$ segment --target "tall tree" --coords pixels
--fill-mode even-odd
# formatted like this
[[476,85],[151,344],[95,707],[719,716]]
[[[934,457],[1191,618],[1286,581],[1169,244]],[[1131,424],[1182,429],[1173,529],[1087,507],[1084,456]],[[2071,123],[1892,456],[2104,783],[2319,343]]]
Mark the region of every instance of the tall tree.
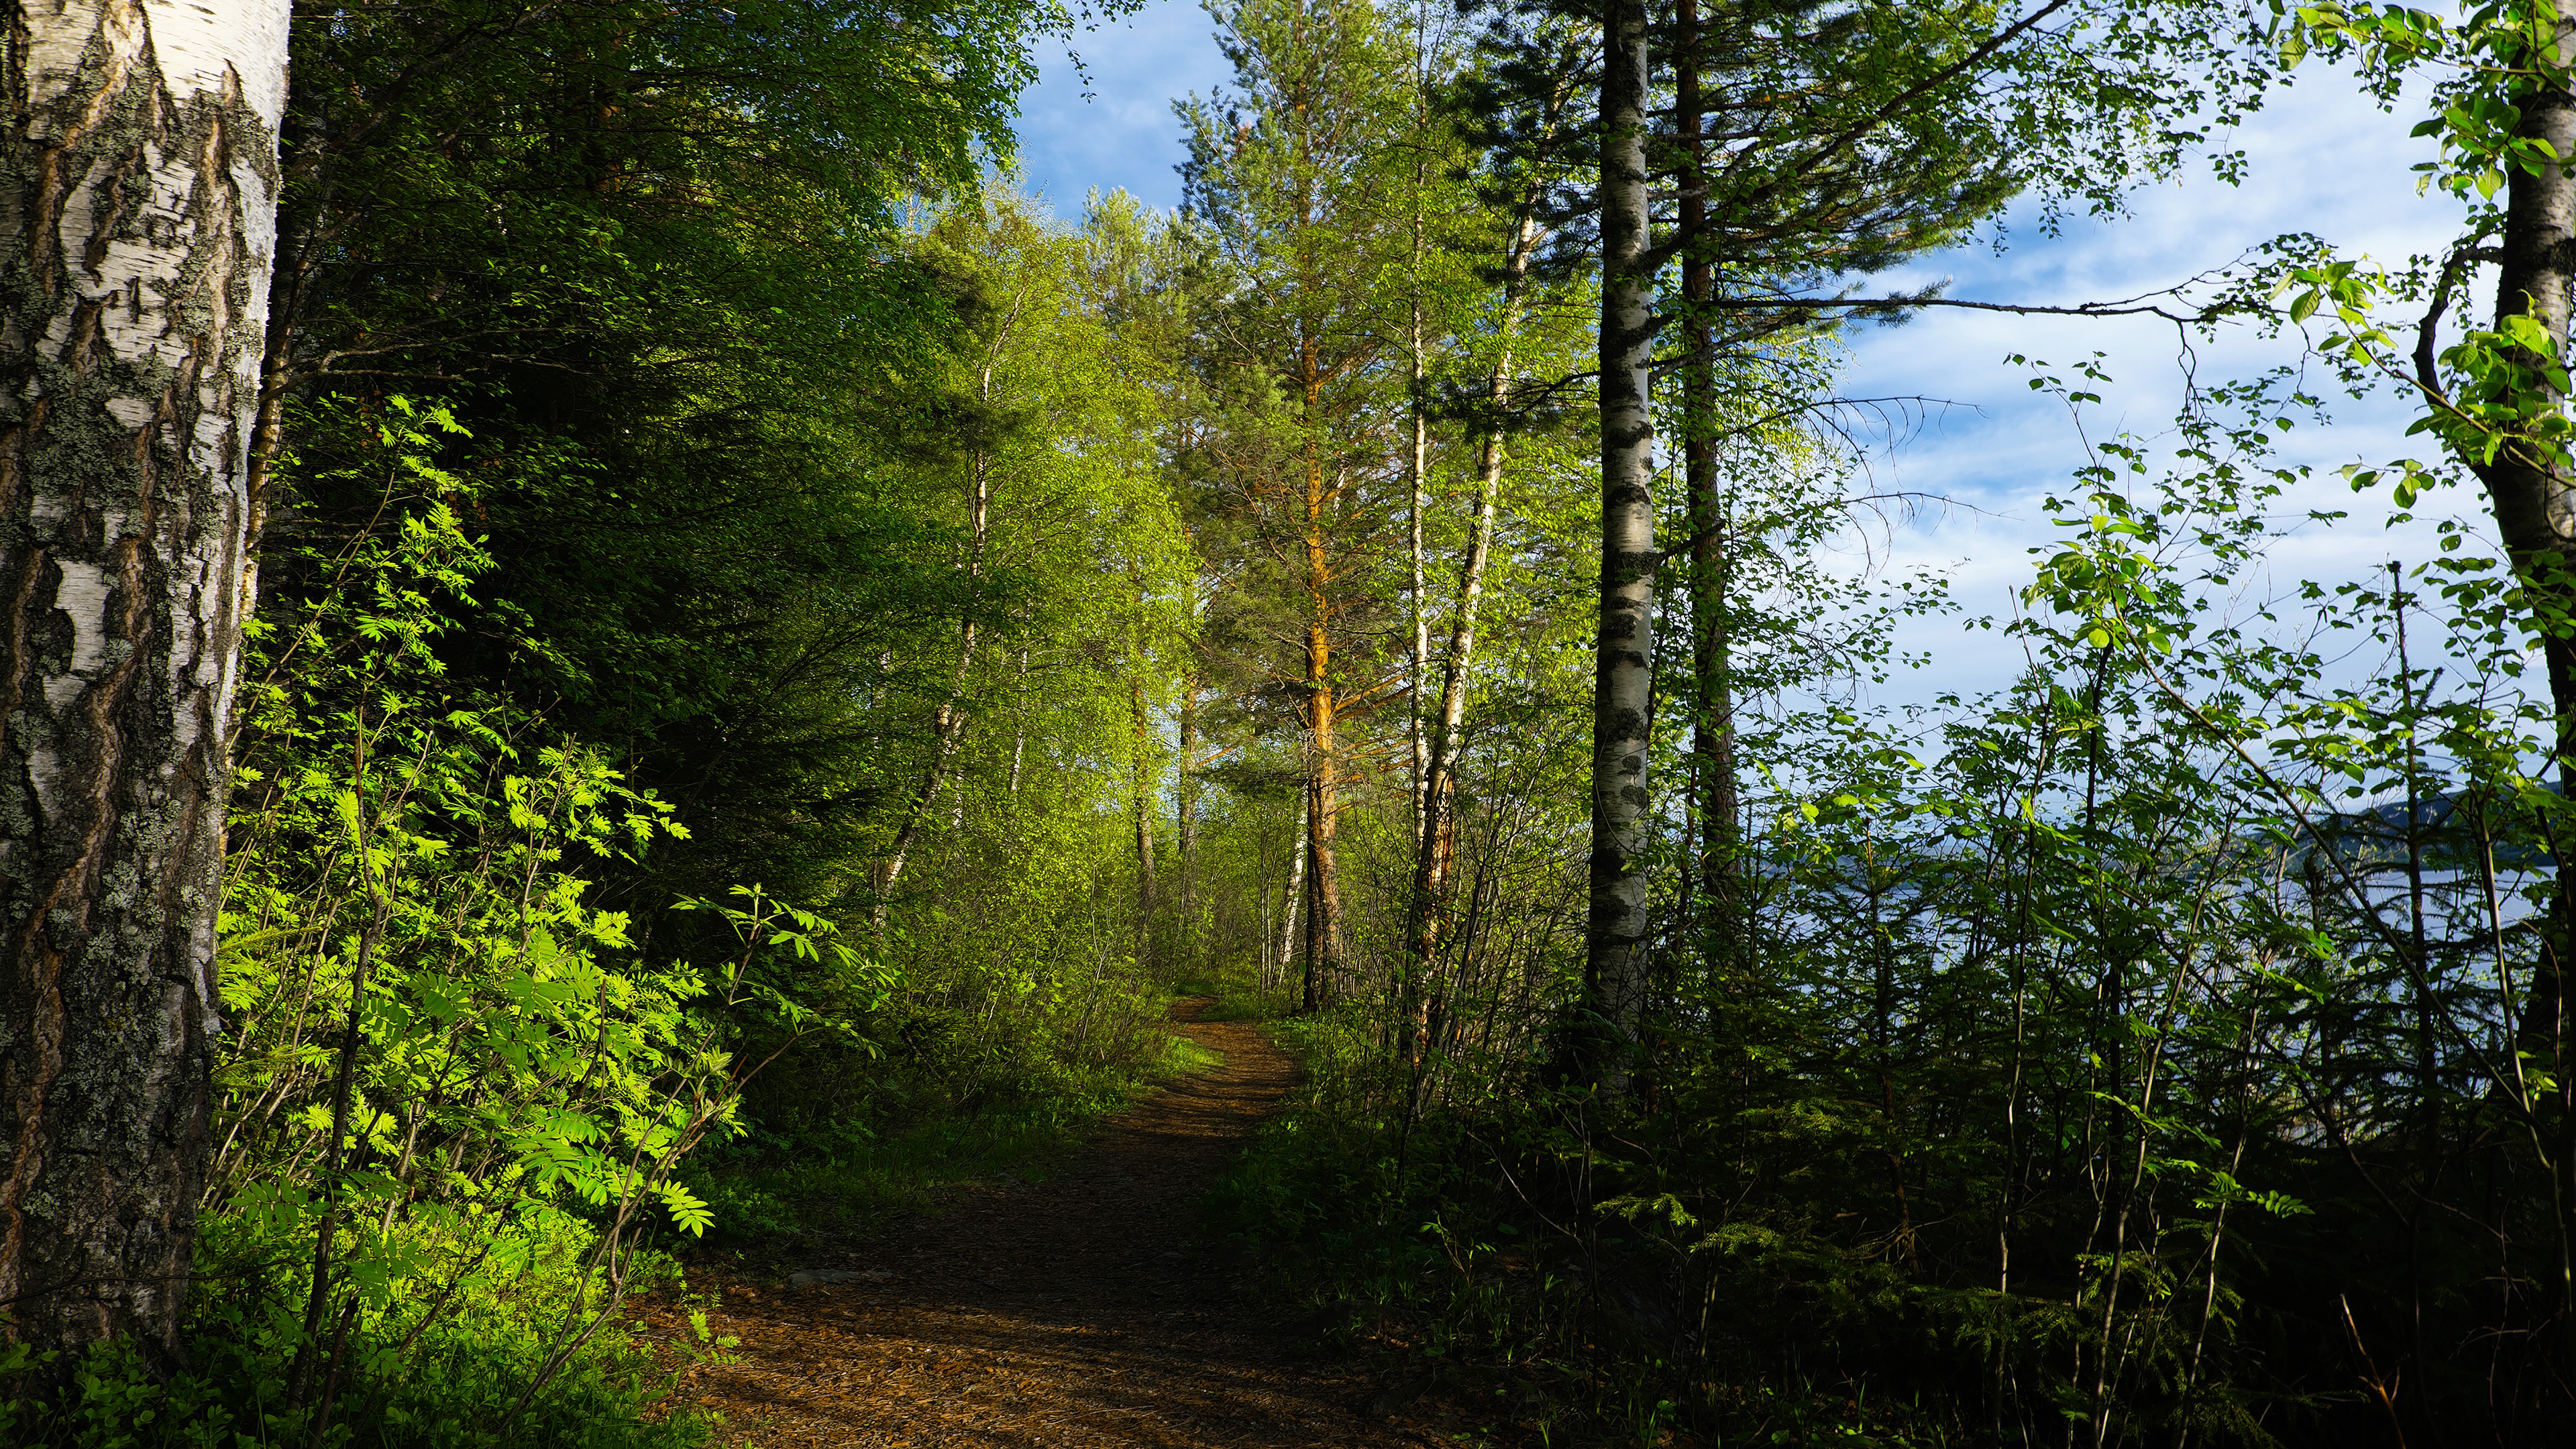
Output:
[[[1558,20],[1544,32],[1555,42],[1554,64],[1536,63],[1539,35],[1523,50],[1522,84],[1501,98],[1492,76],[1471,70],[1449,76],[1441,115],[1451,123],[1516,128],[1531,145],[1493,148],[1484,167],[1464,167],[1475,191],[1457,209],[1475,221],[1472,230],[1448,239],[1458,261],[1473,267],[1481,284],[1447,300],[1455,315],[1445,319],[1460,396],[1450,407],[1465,424],[1460,455],[1466,463],[1465,524],[1439,648],[1419,666],[1417,717],[1424,735],[1405,937],[1404,1013],[1412,1023],[1415,1061],[1430,1043],[1446,986],[1440,956],[1451,936],[1461,775],[1471,679],[1494,547],[1519,383],[1534,351],[1553,355],[1553,346],[1534,347],[1526,326],[1533,311],[1575,316],[1582,309],[1565,292],[1565,276],[1542,276],[1539,264],[1551,238],[1543,218],[1553,192],[1565,184],[1568,160],[1557,143],[1589,106],[1584,61],[1592,49],[1588,30]],[[1556,370],[1557,356],[1542,355],[1535,366],[1542,373]],[[1499,101],[1499,113],[1476,114]]]
[[[1714,506],[1712,454],[1691,444],[1717,435],[1710,367],[1779,333],[1874,310],[1880,316],[1928,298],[1851,299],[1848,281],[1959,235],[2027,184],[2107,210],[2134,173],[2166,171],[2202,133],[2191,112],[2215,90],[2222,119],[2239,79],[2225,47],[2210,44],[2228,18],[2204,0],[2178,0],[2151,15],[2123,1],[2036,0],[2015,8],[1775,0],[1677,11],[1504,0],[1492,32],[1502,93],[1543,81],[1531,20],[1554,13],[1600,26],[1596,113],[1573,136],[1596,149],[1598,183],[1555,198],[1566,244],[1596,240],[1602,281],[1599,388],[1603,498],[1586,1011],[1598,1080],[1615,1089],[1646,993],[1649,741],[1654,708],[1653,601],[1662,552],[1653,546],[1654,413],[1649,383],[1659,336],[1677,340],[1685,385],[1684,450],[1694,568],[1696,673],[1723,680],[1727,521]],[[1710,775],[1727,755],[1728,706],[1720,688],[1695,701],[1703,726],[1702,792],[1712,828],[1734,813]],[[1680,255],[1684,297],[1656,306],[1660,273]],[[1655,178],[1672,177],[1677,214],[1658,211]],[[1779,399],[1791,411],[1820,401],[1811,396]],[[1531,145],[1506,127],[1496,145]],[[1654,121],[1687,105],[1668,131]],[[1682,235],[1655,233],[1668,216]]]
[[1607,1090],[1623,1091],[1647,992],[1650,879],[1647,831],[1654,681],[1654,434],[1649,379],[1655,336],[1649,152],[1648,8],[1643,0],[1605,0],[1598,116],[1601,269],[1599,372],[1602,519],[1593,706],[1592,824],[1586,959],[1587,1007],[1596,1032],[1594,1074]]
[[[2007,114],[1976,94],[1997,76],[2036,63],[2028,38],[2061,6],[2045,1],[2009,16],[1777,0],[1708,7],[1682,0],[1671,13],[1675,117],[1663,168],[1676,179],[1671,248],[1679,264],[1678,294],[1668,299],[1676,366],[1690,629],[1691,821],[1685,892],[1703,951],[1721,958],[1739,950],[1745,925],[1732,868],[1741,843],[1737,748],[1737,532],[1760,521],[1735,518],[1721,482],[1720,451],[1745,419],[1793,413],[1823,401],[1814,379],[1794,366],[1765,378],[1785,339],[1815,326],[1813,311],[1765,305],[1829,281],[1837,285],[1953,240],[2002,205],[2025,181],[2007,161]],[[1749,392],[1775,400],[1747,408],[1736,400]]]
[[1674,11],[1676,61],[1675,128],[1679,154],[1675,246],[1680,256],[1681,421],[1691,634],[1692,754],[1690,814],[1698,827],[1682,894],[1699,905],[1697,927],[1721,951],[1731,951],[1736,939],[1731,883],[1738,831],[1735,703],[1727,622],[1726,504],[1720,493],[1714,427],[1717,410],[1714,329],[1707,308],[1713,298],[1715,269],[1708,240],[1708,145],[1702,78],[1705,60],[1698,0],[1677,0]]
[[[2542,654],[2551,714],[2549,764],[2562,797],[2576,790],[2576,452],[2570,449],[2568,349],[2576,288],[2576,0],[2514,0],[2474,10],[2455,30],[2434,15],[2378,4],[2300,12],[2286,30],[2292,65],[2311,48],[2362,56],[2366,80],[2385,101],[2419,68],[2436,72],[2436,113],[2416,129],[2441,141],[2442,160],[2421,169],[2470,208],[2464,233],[2446,254],[2399,287],[2425,304],[2406,349],[2365,315],[2384,279],[2346,262],[2302,269],[2310,289],[2289,307],[2293,321],[2303,322],[2323,304],[2344,326],[2323,345],[2361,371],[2373,366],[2416,390],[2426,411],[2417,428],[2442,438],[2454,464],[2481,483],[2514,575],[2510,606]],[[2576,1072],[2576,1030],[2568,958],[2576,949],[2575,854],[2562,825],[2547,841],[2554,863],[2540,952],[2514,1017],[2517,1055],[2529,1062],[2526,1129],[2551,1182],[2560,1252],[2557,1276],[2560,1372],[2576,1379]],[[2496,269],[2492,322],[2441,348],[2445,317],[2482,265]],[[2428,473],[2411,461],[2394,471],[2400,506],[2411,506]]]
[[1290,680],[1305,748],[1307,1004],[1311,1010],[1339,985],[1344,926],[1336,840],[1345,781],[1355,773],[1346,724],[1386,701],[1403,681],[1355,670],[1352,647],[1370,644],[1384,536],[1395,524],[1384,507],[1386,487],[1410,476],[1391,445],[1390,406],[1404,396],[1402,379],[1386,375],[1403,338],[1401,300],[1350,279],[1398,275],[1408,237],[1396,193],[1404,171],[1393,147],[1406,109],[1407,53],[1381,13],[1363,0],[1247,0],[1219,11],[1220,42],[1236,69],[1235,111],[1220,117],[1215,99],[1181,104],[1192,152],[1184,173],[1192,206],[1206,217],[1232,297],[1211,315],[1210,364],[1227,376],[1235,423],[1207,444],[1217,484],[1257,518],[1267,584],[1283,592],[1294,619]]
[[201,1190],[217,1007],[213,975],[217,885],[229,775],[228,716],[253,574],[246,556],[247,462],[268,296],[288,36],[285,4],[75,0],[17,9],[5,45],[11,115],[0,276],[0,529],[9,608],[0,769],[0,885],[9,923],[0,950],[0,1294],[18,1341],[59,1348],[130,1334],[164,1359],[176,1354]]
[[1528,300],[1532,259],[1543,240],[1533,212],[1537,187],[1528,186],[1510,223],[1500,270],[1502,288],[1493,330],[1495,343],[1479,415],[1467,532],[1438,662],[1437,687],[1431,694],[1416,800],[1417,815],[1406,936],[1408,957],[1404,1010],[1415,1026],[1415,1055],[1426,1045],[1439,988],[1433,978],[1433,962],[1446,936],[1456,860],[1457,786],[1466,715],[1468,675],[1475,658],[1478,622],[1492,553],[1505,465],[1508,419],[1515,382],[1515,349]]

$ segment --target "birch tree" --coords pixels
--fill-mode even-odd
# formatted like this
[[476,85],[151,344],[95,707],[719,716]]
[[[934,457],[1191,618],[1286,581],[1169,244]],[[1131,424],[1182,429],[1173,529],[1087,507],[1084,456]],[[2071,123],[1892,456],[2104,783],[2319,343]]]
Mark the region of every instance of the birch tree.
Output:
[[[2480,483],[2514,577],[2475,585],[2466,596],[2501,599],[2542,657],[2548,701],[2547,758],[2535,773],[2553,778],[2562,797],[2576,784],[2576,462],[2567,410],[2571,303],[2576,303],[2576,182],[2566,163],[2576,152],[2576,2],[2521,0],[2477,9],[2455,30],[2430,13],[2376,5],[2298,11],[2285,33],[2285,58],[2293,65],[2311,49],[2360,57],[2367,82],[2386,100],[2415,71],[2435,74],[2435,114],[2415,129],[2440,141],[2440,161],[2416,168],[2469,208],[2462,233],[2445,255],[2394,277],[2352,262],[2319,261],[2292,274],[2308,286],[2287,307],[2292,323],[2335,319],[2318,345],[2356,384],[2376,373],[2417,393],[2424,415],[2411,432],[2431,432],[2449,451],[2448,467],[2407,461],[2387,470],[2354,471],[2356,487],[2390,479],[2400,509],[2453,467]],[[2569,852],[2562,826],[2546,842],[2553,866],[2539,946],[2522,1000],[2507,1006],[2521,1060],[2509,1099],[2550,1182],[2560,1251],[2556,1287],[2561,1373],[2576,1372],[2576,1250],[2576,1080],[2567,955],[2576,940],[2576,894],[2568,885]],[[2440,348],[2446,316],[2488,265],[2495,269],[2492,323]],[[2394,298],[2423,307],[2403,340],[2375,324],[2373,303]]]
[[[1410,959],[1404,997],[1418,1063],[1447,987],[1437,960],[1450,937],[1458,850],[1458,790],[1466,732],[1470,673],[1477,666],[1478,620],[1487,590],[1518,384],[1531,350],[1541,351],[1541,375],[1562,370],[1554,347],[1531,348],[1523,330],[1532,311],[1572,316],[1581,310],[1570,297],[1538,291],[1549,280],[1533,274],[1552,238],[1541,217],[1552,190],[1563,186],[1568,170],[1557,142],[1582,105],[1583,62],[1590,50],[1590,30],[1555,22],[1548,31],[1557,44],[1554,67],[1531,65],[1527,73],[1554,75],[1554,86],[1523,84],[1499,120],[1533,140],[1526,151],[1501,150],[1480,178],[1485,255],[1473,258],[1486,275],[1474,311],[1450,324],[1459,369],[1476,397],[1461,451],[1467,466],[1464,532],[1436,660],[1426,640],[1415,689],[1424,742],[1405,940]],[[1490,84],[1471,74],[1460,89],[1476,100]]]
[[19,8],[5,46],[12,117],[0,276],[0,353],[9,375],[0,399],[0,561],[10,599],[0,791],[0,880],[9,922],[0,952],[0,1293],[20,1342],[62,1348],[129,1334],[163,1356],[176,1355],[203,1171],[212,1045],[219,1028],[213,973],[216,891],[229,772],[227,728],[245,608],[256,585],[248,554],[246,460],[267,302],[288,23],[284,0],[227,0],[211,5],[68,0]]
[[1593,727],[1592,827],[1586,960],[1587,1001],[1603,1039],[1597,1077],[1608,1089],[1624,1088],[1626,1050],[1633,1044],[1647,989],[1650,880],[1646,860],[1653,682],[1654,534],[1654,437],[1648,375],[1654,344],[1653,294],[1657,264],[1651,254],[1647,151],[1648,111],[1647,10],[1642,0],[1611,0],[1605,7],[1599,109],[1599,188],[1602,288],[1599,330],[1602,517]]
[[[1129,298],[1110,254],[1145,247],[1132,213],[1105,207],[1085,233],[1048,222],[1025,201],[998,191],[954,203],[926,232],[921,249],[960,280],[965,323],[942,374],[888,415],[907,451],[883,468],[889,488],[903,488],[937,530],[923,534],[946,554],[948,590],[922,603],[945,614],[954,632],[900,662],[927,720],[918,757],[906,763],[901,810],[874,865],[872,923],[883,930],[911,896],[918,861],[945,824],[951,835],[980,799],[1013,795],[1024,741],[979,738],[1002,708],[1033,691],[1070,710],[1113,709],[1122,750],[1138,768],[1130,805],[1149,797],[1157,764],[1136,751],[1166,692],[1159,662],[1184,541],[1154,468],[1154,436],[1163,423],[1134,344],[1118,337],[1111,315]],[[1150,823],[1140,814],[1135,825],[1140,882],[1151,878]]]

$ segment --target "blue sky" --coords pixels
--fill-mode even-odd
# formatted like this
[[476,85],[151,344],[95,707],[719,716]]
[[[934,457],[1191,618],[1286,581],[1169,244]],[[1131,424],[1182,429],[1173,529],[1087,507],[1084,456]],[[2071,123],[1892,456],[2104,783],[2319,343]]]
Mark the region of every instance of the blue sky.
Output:
[[[2066,367],[2098,350],[2116,381],[2085,427],[2097,438],[2125,429],[2152,437],[2164,432],[2183,391],[2174,329],[2156,321],[2036,319],[1935,309],[1902,328],[1855,330],[1842,383],[1847,396],[1933,398],[1902,435],[1874,449],[1868,466],[1879,489],[1917,490],[1950,500],[1893,523],[1851,554],[1850,566],[1940,569],[1972,612],[2003,613],[2030,569],[2029,549],[2056,536],[2039,504],[2086,460],[2081,436],[2061,408],[2035,398],[2007,355],[2018,352]],[[2057,238],[2042,237],[2029,206],[2006,217],[2007,249],[1981,244],[1930,257],[1882,281],[1898,287],[1945,279],[1956,298],[2060,304],[2131,296],[2228,262],[2251,245],[2286,231],[2313,231],[2345,251],[2394,261],[2441,246],[2454,231],[2456,206],[2416,196],[2410,166],[2433,148],[2406,135],[2419,113],[2381,114],[2333,71],[2313,61],[2230,141],[2251,158],[2243,184],[2229,188],[2200,170],[2134,195],[2131,216],[2107,223],[2071,221]],[[1070,218],[1091,189],[1124,188],[1158,207],[1178,203],[1181,142],[1171,100],[1228,78],[1203,9],[1185,0],[1152,0],[1136,17],[1077,36],[1092,96],[1062,54],[1046,57],[1041,82],[1023,98],[1020,134],[1024,180]],[[2422,440],[2405,440],[2402,401],[2342,406],[2332,427],[2293,433],[2283,453],[2327,475],[2293,506],[2354,509],[2354,520],[2285,541],[2270,557],[2273,589],[2358,576],[2392,557],[2429,557],[2432,519],[2446,506],[2474,516],[2476,498],[2433,499],[2417,524],[2390,534],[2372,513],[2381,500],[2355,497],[2330,471],[2343,463],[2427,454]],[[1978,689],[2008,682],[2020,657],[2000,637],[1937,621],[1917,625],[1900,643],[1938,656],[1937,687]],[[2295,347],[2239,333],[2198,349],[2198,374],[2205,382],[2296,361]],[[1890,702],[1927,698],[1936,681],[1913,675],[1881,693]]]
[[1091,96],[1086,100],[1080,75],[1061,49],[1041,56],[1042,80],[1023,96],[1019,140],[1025,184],[1052,199],[1060,215],[1076,216],[1088,191],[1124,188],[1152,205],[1169,209],[1181,200],[1176,166],[1183,157],[1181,130],[1170,109],[1174,99],[1192,91],[1205,92],[1229,79],[1230,71],[1214,44],[1209,16],[1194,0],[1149,0],[1135,18],[1076,35],[1073,43],[1089,73]]

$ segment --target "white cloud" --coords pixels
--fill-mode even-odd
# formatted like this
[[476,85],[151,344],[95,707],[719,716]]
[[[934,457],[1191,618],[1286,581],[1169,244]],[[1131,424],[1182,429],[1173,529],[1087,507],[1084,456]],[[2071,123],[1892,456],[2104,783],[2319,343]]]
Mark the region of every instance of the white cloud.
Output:
[[[1844,388],[1853,396],[1922,395],[1961,405],[1926,412],[1923,425],[1871,460],[1880,485],[1938,493],[1969,507],[1927,511],[1893,536],[1893,566],[1943,568],[1972,612],[2003,614],[2029,567],[2028,550],[2057,538],[2041,502],[2073,489],[2085,442],[2063,405],[2029,390],[2030,371],[2004,361],[2012,352],[2051,361],[2050,373],[2082,387],[2071,367],[2099,350],[2114,380],[2084,418],[2083,433],[2098,441],[2124,429],[2151,439],[2168,433],[2184,389],[2182,350],[2174,327],[2158,320],[2037,319],[1933,308],[1905,327],[1854,332]],[[2381,114],[2342,76],[2320,66],[2305,70],[2234,138],[2251,162],[2243,185],[2229,188],[2202,171],[2137,194],[2131,216],[2105,223],[2072,219],[2057,239],[2040,236],[2033,205],[2015,209],[2004,254],[1977,246],[1930,258],[1881,280],[1898,288],[1949,279],[1951,297],[2060,305],[2132,296],[2224,264],[2269,237],[2298,230],[2318,234],[2344,252],[2393,261],[2442,247],[2456,232],[2457,204],[2415,195],[2412,163],[2433,158],[2432,144],[2406,135],[2421,113],[2402,102],[2395,114]],[[2432,455],[2428,441],[2401,436],[2415,415],[2402,395],[2354,402],[2337,398],[2331,427],[2301,427],[2281,442],[2281,460],[2316,467],[2322,476],[2284,501],[2287,509],[2351,509],[2353,519],[2288,538],[2267,557],[2270,592],[2285,593],[2302,581],[2356,579],[2393,557],[2430,558],[2434,519],[2446,511],[2475,515],[2481,500],[2465,494],[2428,499],[2416,524],[2385,530],[2386,493],[2355,496],[2332,471],[2344,463]],[[1926,699],[1938,690],[2002,687],[2020,667],[2020,650],[2002,637],[1926,620],[1906,629],[1901,647],[1936,655],[1935,679],[1899,678],[1879,695],[1890,703]],[[2190,362],[2204,385],[2300,361],[2294,338],[2264,340],[2242,327],[2194,347]]]
[[[2044,319],[1933,309],[1903,328],[1855,331],[1843,387],[1847,397],[1928,399],[1887,409],[1869,465],[1876,488],[1936,493],[1959,506],[1921,508],[1870,551],[1894,569],[1943,568],[1971,612],[2003,615],[2030,568],[2027,550],[2055,538],[2040,501],[2070,488],[2084,448],[2063,407],[2029,391],[2029,371],[2004,362],[2009,353],[2048,359],[2058,377],[2099,349],[2114,380],[2084,423],[2096,441],[2124,429],[2151,437],[2166,433],[2183,391],[2178,339],[2171,325],[2151,320]],[[2128,297],[2227,263],[2251,246],[2282,232],[2315,232],[2344,250],[2392,261],[2439,247],[2453,235],[2457,205],[2416,196],[2411,163],[2432,158],[2432,144],[2406,135],[2421,112],[2408,102],[2383,115],[2341,74],[2313,61],[2230,141],[2249,153],[2244,183],[2229,188],[2202,169],[2135,195],[2131,215],[2104,224],[2073,217],[2056,238],[2041,235],[2033,205],[2007,216],[2008,250],[1971,245],[1874,280],[1901,289],[1947,278],[1955,298],[2057,304]],[[1183,148],[1170,101],[1230,79],[1204,10],[1188,0],[1151,0],[1136,17],[1077,36],[1094,97],[1060,55],[1023,99],[1019,142],[1026,182],[1071,216],[1089,190],[1123,187],[1155,206],[1177,205]],[[2425,440],[2400,437],[2413,416],[2402,398],[2339,406],[2333,427],[2298,429],[2281,453],[2324,474],[2290,506],[2354,510],[2353,520],[2286,540],[2269,559],[2275,589],[2360,576],[2391,556],[2430,557],[2431,520],[2442,507],[2476,514],[2480,500],[2466,495],[2428,500],[2424,520],[2392,535],[2378,524],[2386,495],[2353,496],[2331,472],[2342,463],[2430,455]],[[1918,620],[1898,642],[1938,658],[1933,675],[1900,677],[1878,695],[1892,704],[2009,683],[2021,650],[1999,635]],[[2196,349],[2192,360],[2204,384],[2297,361],[2295,346],[2239,329]]]
[[1177,167],[1185,153],[1171,101],[1192,91],[1205,92],[1231,78],[1231,69],[1216,48],[1210,17],[1194,0],[1149,0],[1135,16],[1076,35],[1072,44],[1089,75],[1089,98],[1074,60],[1060,53],[1042,64],[1040,82],[1022,95],[1018,145],[1026,185],[1048,197],[1060,215],[1076,215],[1088,191],[1124,188],[1149,204],[1170,209],[1181,200]]

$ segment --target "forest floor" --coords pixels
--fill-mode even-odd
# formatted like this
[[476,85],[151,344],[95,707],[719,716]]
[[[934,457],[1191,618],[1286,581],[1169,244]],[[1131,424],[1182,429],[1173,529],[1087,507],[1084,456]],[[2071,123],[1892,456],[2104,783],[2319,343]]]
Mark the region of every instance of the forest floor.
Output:
[[[1293,1081],[1296,1068],[1252,1023],[1194,1021],[1204,1001],[1177,1005],[1174,1028],[1224,1057],[1222,1067],[1177,1079],[1102,1126],[1036,1184],[1011,1178],[953,1187],[942,1210],[769,1280],[694,1276],[722,1294],[707,1329],[739,1344],[688,1371],[695,1402],[724,1416],[717,1441],[731,1449],[816,1449],[820,1446],[1241,1446],[1251,1449],[1416,1445],[1434,1442],[1423,1430],[1388,1420],[1381,1411],[1407,1394],[1370,1380],[1362,1363],[1301,1352],[1292,1329],[1251,1298],[1240,1278],[1201,1238],[1192,1206]],[[644,1335],[672,1343],[693,1337],[679,1304],[649,1310]]]

